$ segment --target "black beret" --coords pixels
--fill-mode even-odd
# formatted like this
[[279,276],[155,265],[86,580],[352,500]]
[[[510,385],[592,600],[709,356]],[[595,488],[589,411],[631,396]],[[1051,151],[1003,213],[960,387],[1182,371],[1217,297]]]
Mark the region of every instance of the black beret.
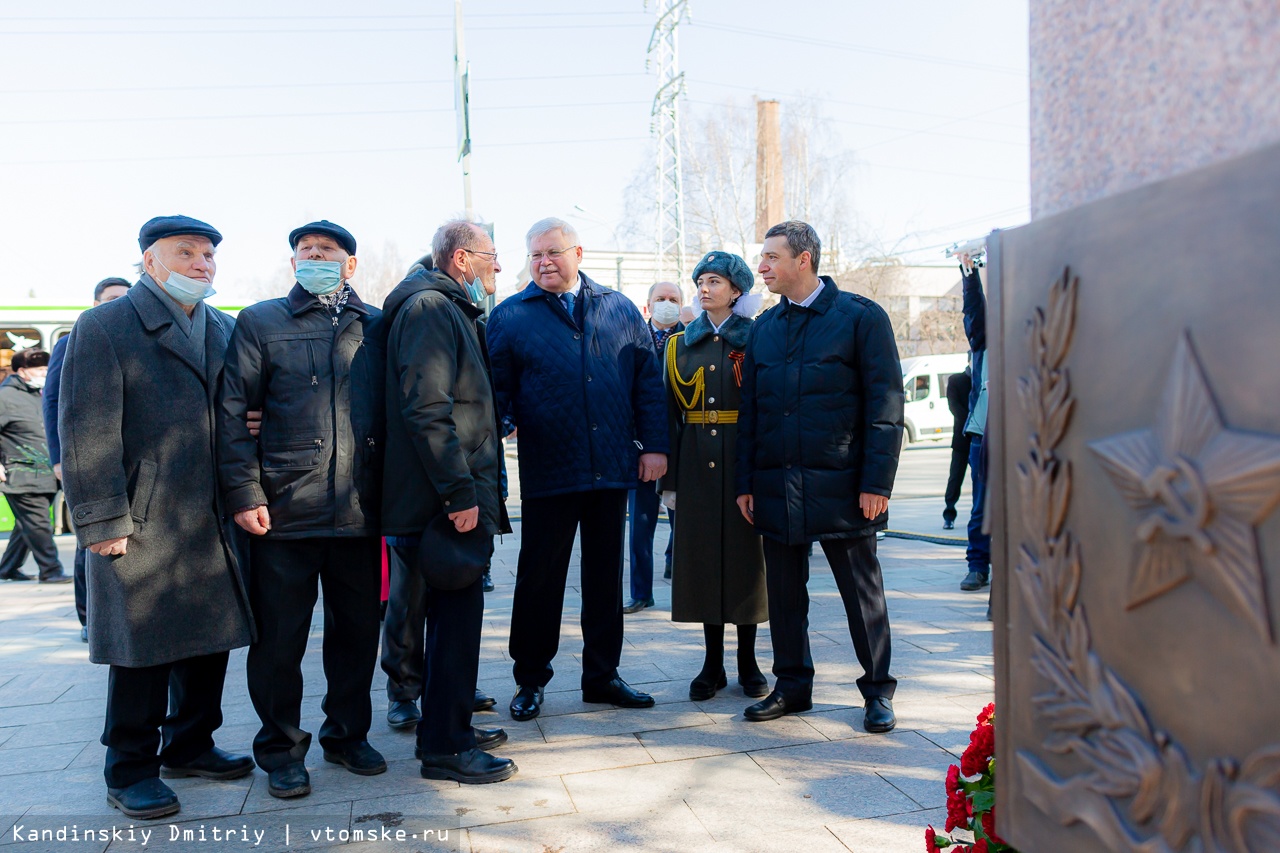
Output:
[[321,234],[331,237],[339,243],[349,255],[355,255],[357,244],[352,234],[344,228],[327,220],[320,220],[302,226],[293,230],[289,235],[289,243],[291,250],[296,248],[298,242],[301,237],[310,234]]
[[223,239],[220,232],[207,223],[182,215],[154,217],[143,225],[139,233],[139,247],[144,252],[159,239],[179,235],[193,235],[207,237],[216,247]]
[[695,284],[701,275],[708,272],[718,274],[725,278],[743,294],[748,293],[754,284],[754,275],[744,260],[736,254],[720,251],[708,252],[697,265],[692,274],[692,278]]

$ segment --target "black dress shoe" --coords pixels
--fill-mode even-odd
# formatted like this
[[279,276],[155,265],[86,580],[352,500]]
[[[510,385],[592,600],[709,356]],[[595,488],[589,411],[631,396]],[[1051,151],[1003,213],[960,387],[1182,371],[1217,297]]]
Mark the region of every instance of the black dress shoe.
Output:
[[489,710],[496,706],[496,699],[486,694],[477,688],[475,692],[473,708],[473,712],[481,712]]
[[754,673],[746,675],[739,673],[738,682],[743,690],[745,695],[752,698],[763,698],[770,693],[767,677],[757,669]]
[[390,727],[397,730],[409,728],[415,726],[421,718],[421,713],[416,703],[404,700],[391,702],[387,714],[387,722]]
[[776,719],[788,714],[811,710],[812,706],[811,700],[789,700],[775,689],[768,697],[757,703],[748,707],[744,712],[744,718],[749,721],[768,721]]
[[655,606],[655,602],[652,597],[647,599],[631,599],[623,608],[623,613],[628,614],[636,613],[643,609]]
[[339,751],[324,750],[323,757],[326,761],[344,766],[351,772],[359,775],[370,776],[381,774],[387,770],[387,765],[383,756],[366,741],[362,741],[346,747]]
[[199,777],[218,780],[226,780],[240,778],[250,773],[255,765],[251,756],[231,754],[216,747],[212,748],[188,763],[181,766],[161,765],[160,775],[165,778]]
[[725,671],[722,667],[716,675],[710,675],[703,671],[690,683],[689,692],[689,698],[693,701],[703,701],[713,698],[718,690],[727,687],[727,677]]
[[950,530],[954,529],[954,520],[950,519],[944,519],[943,525],[943,529]]
[[544,696],[543,687],[521,686],[512,699],[509,708],[512,719],[516,721],[526,721],[534,719],[539,715]]
[[283,799],[304,796],[311,793],[311,787],[308,772],[303,762],[297,761],[269,771],[268,776],[268,792],[271,796]]
[[891,700],[884,697],[872,697],[866,701],[864,716],[864,727],[866,731],[874,733],[888,732],[896,726],[896,719]]
[[[471,727],[476,741],[476,748],[486,751],[502,744],[508,740],[508,736],[503,728],[491,728]],[[420,746],[415,746],[414,757],[420,761],[423,759],[423,753]]]
[[83,643],[88,643],[88,635],[87,626],[82,626],[80,630],[80,638]]
[[125,788],[107,788],[107,802],[131,818],[144,819],[154,819],[179,812],[180,807],[177,795],[156,776],[141,781]]
[[39,583],[44,584],[64,584],[73,582],[73,577],[64,573],[60,573],[39,577]]
[[478,748],[456,754],[423,756],[420,773],[425,779],[451,780],[466,784],[482,784],[502,781],[509,778],[517,772],[518,768],[512,760],[498,758]]
[[590,686],[584,685],[582,691],[582,698],[585,703],[609,703],[619,707],[634,708],[646,708],[654,706],[655,702],[651,695],[636,690],[620,678],[616,678],[599,685]]
[[482,577],[482,590],[485,592],[492,592],[495,590],[495,586],[492,580],[490,570],[486,569]]
[[25,574],[19,570],[16,570],[0,575],[0,580],[13,581],[31,581],[36,580],[34,576]]

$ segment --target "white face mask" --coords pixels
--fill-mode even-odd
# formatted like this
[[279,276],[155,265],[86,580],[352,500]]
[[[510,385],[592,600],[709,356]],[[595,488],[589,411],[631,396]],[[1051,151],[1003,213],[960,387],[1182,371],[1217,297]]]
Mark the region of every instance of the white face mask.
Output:
[[681,308],[680,306],[668,301],[661,301],[654,304],[650,309],[651,316],[654,322],[664,326],[675,324],[679,319]]

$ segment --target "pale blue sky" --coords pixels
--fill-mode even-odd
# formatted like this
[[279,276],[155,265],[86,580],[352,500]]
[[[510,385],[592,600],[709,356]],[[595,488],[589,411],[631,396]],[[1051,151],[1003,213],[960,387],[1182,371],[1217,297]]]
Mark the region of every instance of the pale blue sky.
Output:
[[[436,224],[463,209],[452,92],[452,2],[232,0],[197,7],[147,0],[32,2],[0,0],[0,250],[11,261],[0,304],[22,303],[31,289],[40,304],[82,303],[93,283],[107,275],[132,275],[138,227],[150,216],[180,212],[206,220],[223,231],[215,302],[229,304],[288,257],[286,235],[294,226],[322,216],[346,225],[369,250],[391,241],[409,258],[426,249]],[[906,248],[929,247],[1027,221],[1027,0],[798,1],[785,4],[748,0],[692,0],[693,21],[681,28],[681,67],[687,73],[689,108],[750,97],[816,98],[859,162],[848,189],[859,219],[879,243]],[[473,191],[477,212],[495,223],[506,284],[521,264],[524,230],[543,215],[573,217],[577,204],[608,224],[577,218],[586,251],[613,249],[612,227],[622,215],[624,189],[646,157],[654,79],[644,67],[653,18],[641,0],[515,2],[511,0],[464,0],[473,100]],[[933,249],[910,256],[915,260],[941,261]]]

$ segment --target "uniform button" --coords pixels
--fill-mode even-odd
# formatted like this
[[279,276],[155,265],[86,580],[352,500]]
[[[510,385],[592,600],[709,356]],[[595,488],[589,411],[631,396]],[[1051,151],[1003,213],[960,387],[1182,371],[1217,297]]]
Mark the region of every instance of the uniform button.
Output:
[[715,463],[716,462],[712,461],[708,463],[708,467],[710,468],[714,468],[715,467]]
[[709,366],[709,370],[711,371],[715,371],[716,370],[716,366],[717,365],[713,364]]
[[716,429],[712,429],[711,431],[710,429],[710,433],[713,437],[717,435],[717,431]]

